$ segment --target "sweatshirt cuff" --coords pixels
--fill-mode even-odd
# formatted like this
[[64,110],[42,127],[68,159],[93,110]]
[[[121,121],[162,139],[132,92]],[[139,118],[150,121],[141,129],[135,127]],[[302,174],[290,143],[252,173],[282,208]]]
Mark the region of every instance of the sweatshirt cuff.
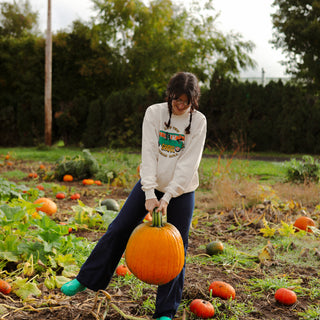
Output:
[[157,198],[155,194],[155,193],[154,189],[147,189],[149,190],[145,190],[145,198],[146,200],[151,199]]
[[173,196],[169,193],[167,192],[163,195],[162,199],[164,200],[168,203],[169,203],[172,197]]

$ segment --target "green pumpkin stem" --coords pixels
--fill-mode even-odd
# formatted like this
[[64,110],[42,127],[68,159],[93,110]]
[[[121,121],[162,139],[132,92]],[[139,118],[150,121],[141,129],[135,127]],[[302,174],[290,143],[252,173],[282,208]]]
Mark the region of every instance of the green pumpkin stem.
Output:
[[162,214],[161,212],[156,211],[156,207],[153,211],[152,216],[152,222],[151,226],[154,227],[163,227]]

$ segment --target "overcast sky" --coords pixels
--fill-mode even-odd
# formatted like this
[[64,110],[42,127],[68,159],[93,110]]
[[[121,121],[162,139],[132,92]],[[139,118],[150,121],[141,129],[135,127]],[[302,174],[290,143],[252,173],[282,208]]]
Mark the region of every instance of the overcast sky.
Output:
[[[242,34],[244,40],[250,40],[254,42],[256,47],[251,56],[257,63],[258,67],[254,70],[249,70],[241,72],[241,76],[246,77],[261,77],[263,68],[265,72],[265,77],[286,77],[285,73],[285,69],[279,62],[285,59],[280,50],[273,49],[271,44],[269,43],[272,38],[272,23],[270,14],[275,10],[272,6],[273,0],[212,0],[217,12],[220,12],[220,16],[217,21],[219,29],[224,33],[232,31]],[[52,27],[54,31],[65,28],[71,25],[72,21],[79,18],[85,21],[87,21],[91,15],[91,10],[92,4],[91,0],[52,0]],[[40,27],[43,32],[46,28],[47,0],[29,0],[33,10],[39,11],[40,17]],[[173,0],[174,3],[186,5],[191,0]]]

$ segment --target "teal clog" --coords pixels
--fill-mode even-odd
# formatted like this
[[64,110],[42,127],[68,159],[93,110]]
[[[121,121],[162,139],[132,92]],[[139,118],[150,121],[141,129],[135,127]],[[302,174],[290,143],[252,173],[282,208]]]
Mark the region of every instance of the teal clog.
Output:
[[61,287],[61,291],[66,295],[68,296],[72,296],[79,292],[83,291],[87,288],[81,284],[77,279],[75,279],[66,283]]

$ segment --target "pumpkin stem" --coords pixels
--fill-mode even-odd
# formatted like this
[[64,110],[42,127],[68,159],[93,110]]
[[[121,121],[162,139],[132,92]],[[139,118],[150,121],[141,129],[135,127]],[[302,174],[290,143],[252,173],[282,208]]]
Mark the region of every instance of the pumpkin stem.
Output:
[[156,207],[153,211],[152,216],[152,222],[151,227],[163,227],[162,214],[161,212],[156,211]]

